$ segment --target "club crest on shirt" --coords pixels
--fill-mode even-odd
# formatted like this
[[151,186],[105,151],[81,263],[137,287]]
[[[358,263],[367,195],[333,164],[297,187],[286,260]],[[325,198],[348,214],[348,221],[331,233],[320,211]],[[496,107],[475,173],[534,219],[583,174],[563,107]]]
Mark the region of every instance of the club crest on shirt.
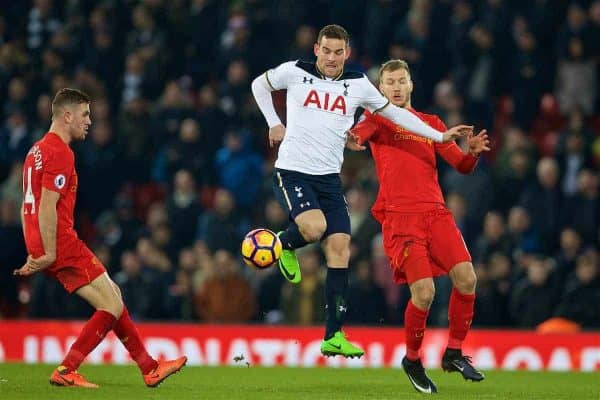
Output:
[[65,185],[66,183],[66,179],[65,175],[61,174],[60,174],[56,176],[54,180],[55,187],[58,189],[62,189]]

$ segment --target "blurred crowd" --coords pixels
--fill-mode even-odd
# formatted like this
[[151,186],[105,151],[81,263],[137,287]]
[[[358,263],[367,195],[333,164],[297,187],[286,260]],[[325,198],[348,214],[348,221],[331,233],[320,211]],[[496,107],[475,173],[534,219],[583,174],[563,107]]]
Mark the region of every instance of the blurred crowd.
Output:
[[[324,260],[317,245],[299,251],[304,280],[298,285],[287,284],[276,268],[258,271],[245,267],[238,256],[241,239],[252,227],[267,227],[278,232],[289,220],[272,196],[270,175],[276,150],[268,148],[266,125],[250,94],[250,81],[265,70],[289,59],[313,59],[312,47],[320,27],[331,22],[343,25],[351,35],[352,54],[347,67],[365,72],[376,83],[378,66],[391,57],[408,61],[414,82],[413,107],[439,115],[449,126],[463,121],[490,130],[494,150],[483,157],[473,175],[462,175],[440,162],[439,177],[450,208],[471,251],[478,278],[475,325],[532,328],[552,317],[562,317],[588,328],[600,328],[599,228],[600,104],[600,1],[508,0],[272,0],[100,0],[0,0],[0,313],[0,318],[81,318],[90,315],[85,303],[70,298],[57,283],[40,275],[24,281],[10,276],[26,259],[18,213],[22,194],[22,161],[30,146],[49,129],[52,95],[62,87],[77,87],[92,95],[92,126],[87,141],[73,145],[80,180],[75,227],[119,284],[131,315],[137,319],[314,324],[323,321]],[[379,230],[369,211],[378,187],[369,152],[348,153],[342,174],[353,224],[349,321],[358,324],[401,324],[409,290],[393,285]],[[450,282],[440,277],[430,319],[432,325],[446,326]],[[281,93],[274,94],[282,115],[285,101]]]

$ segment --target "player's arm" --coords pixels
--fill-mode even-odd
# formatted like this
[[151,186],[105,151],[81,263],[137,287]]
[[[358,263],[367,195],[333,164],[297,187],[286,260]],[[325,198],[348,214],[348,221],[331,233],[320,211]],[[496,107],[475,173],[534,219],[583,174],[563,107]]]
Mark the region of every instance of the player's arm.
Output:
[[346,147],[355,151],[361,151],[366,149],[364,143],[368,140],[373,139],[379,128],[379,125],[376,118],[369,112],[365,110],[358,123],[347,132],[347,142]]
[[28,256],[27,262],[19,269],[13,272],[14,275],[27,276],[45,269],[54,263],[56,259],[56,245],[57,223],[57,204],[60,197],[59,193],[43,187],[38,212],[39,229],[45,254],[37,258],[33,258],[32,255]]
[[450,129],[445,132],[441,132],[431,127],[425,123],[418,117],[411,112],[403,108],[398,107],[390,103],[365,77],[363,87],[365,91],[362,106],[369,110],[374,114],[378,114],[392,121],[398,125],[409,131],[437,142],[443,143],[452,141],[462,136],[473,128],[465,125],[459,125]]
[[254,98],[269,127],[269,142],[271,147],[276,144],[280,143],[283,139],[285,135],[285,128],[276,112],[270,92],[287,88],[287,81],[289,78],[289,73],[290,63],[284,63],[274,69],[267,71],[253,80],[251,88]]
[[[473,132],[469,133],[468,140],[469,149],[467,153],[463,153],[459,146],[454,142],[438,145],[436,145],[436,152],[447,162],[460,173],[465,174],[470,174],[474,169],[479,159],[480,155],[483,151],[489,151],[489,141],[486,130],[481,130],[478,135],[473,135]],[[446,127],[438,117],[436,123],[442,130]]]
[[441,143],[446,143],[457,139],[472,130],[472,127],[465,125],[458,125],[444,132],[441,132],[432,128],[426,124],[419,118],[411,112],[403,108],[398,107],[390,103],[389,103],[381,109],[375,111],[380,115],[388,119],[407,130],[421,136],[431,139],[436,142]]
[[348,133],[351,138],[355,139],[358,144],[361,145],[371,138],[377,131],[379,127],[377,121],[371,113],[367,111],[365,111],[356,125],[350,129]]
[[42,187],[42,190],[38,217],[40,232],[45,254],[47,257],[47,261],[55,262],[56,257],[56,247],[57,225],[57,204],[60,197],[59,193]]
[[24,202],[22,202],[20,210],[20,218],[22,226],[23,237],[26,238],[26,232],[24,212]]

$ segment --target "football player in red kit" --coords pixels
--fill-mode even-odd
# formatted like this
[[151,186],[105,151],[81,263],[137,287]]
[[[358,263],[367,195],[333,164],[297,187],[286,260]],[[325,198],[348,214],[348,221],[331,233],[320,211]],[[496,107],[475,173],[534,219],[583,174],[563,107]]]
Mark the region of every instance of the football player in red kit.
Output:
[[[382,225],[385,250],[390,259],[395,283],[409,283],[411,297],[405,312],[405,322],[407,353],[402,363],[403,367],[415,389],[420,392],[432,393],[437,391],[435,384],[428,378],[420,360],[420,349],[426,325],[426,321],[435,291],[433,277],[448,274],[452,280],[453,288],[449,305],[449,337],[447,347],[442,359],[442,368],[447,371],[459,371],[465,379],[476,381],[484,380],[484,375],[472,366],[469,357],[462,354],[461,345],[467,334],[473,317],[476,279],[469,252],[450,212],[446,207],[438,181],[436,165],[436,153],[461,173],[470,173],[475,167],[481,152],[489,150],[489,141],[485,130],[474,136],[471,129],[468,134],[469,150],[465,155],[454,142],[444,143],[435,143],[430,140],[413,134],[379,115],[366,112],[365,119],[355,126],[349,133],[355,147],[359,147],[368,139],[375,162],[380,187],[377,199],[372,209],[375,217]],[[392,104],[408,109],[435,129],[445,131],[445,125],[437,116],[416,112],[411,105],[411,94],[413,87],[408,66],[403,60],[391,60],[381,66],[379,88]]]
[[27,262],[20,268],[14,271],[14,275],[27,276],[40,271],[60,282],[68,292],[77,294],[97,310],[84,326],[79,336],[69,350],[61,365],[54,370],[50,378],[50,384],[61,386],[76,386],[94,388],[99,387],[88,381],[76,371],[85,358],[103,339],[110,330],[114,331],[139,367],[146,385],[153,388],[184,366],[187,360],[185,356],[171,361],[157,361],[148,354],[122,300],[119,288],[109,277],[103,265],[79,238],[73,227],[73,212],[75,204],[78,179],[74,166],[74,154],[68,145],[73,141],[84,140],[91,124],[89,96],[78,90],[66,88],[58,92],[52,101],[52,121],[49,131],[32,146],[25,159],[23,171],[23,187],[24,197],[21,210],[22,223],[28,254]]

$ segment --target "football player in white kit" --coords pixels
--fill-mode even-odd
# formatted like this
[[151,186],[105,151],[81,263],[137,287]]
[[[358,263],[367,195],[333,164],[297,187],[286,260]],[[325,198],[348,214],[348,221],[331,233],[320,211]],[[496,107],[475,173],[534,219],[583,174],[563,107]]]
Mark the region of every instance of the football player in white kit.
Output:
[[[321,240],[328,267],[325,286],[326,302],[326,329],[320,352],[327,356],[361,357],[365,352],[346,340],[342,328],[347,309],[346,295],[348,283],[348,266],[350,249],[350,221],[339,175],[347,139],[347,132],[353,125],[355,112],[359,106],[382,115],[408,130],[437,142],[451,141],[473,129],[463,124],[441,133],[428,126],[409,111],[392,105],[370,82],[363,73],[345,70],[343,65],[350,55],[348,32],[340,25],[327,25],[319,33],[314,48],[316,62],[290,61],[266,72],[252,81],[252,91],[256,101],[268,124],[270,146],[280,144],[274,172],[274,193],[280,204],[289,211],[290,223],[287,229],[279,234],[284,249],[278,265],[285,278],[294,283],[301,282],[301,273],[294,250],[312,242]],[[283,125],[274,108],[271,91],[286,89],[287,126]],[[358,149],[358,143],[350,142],[348,147]]]

